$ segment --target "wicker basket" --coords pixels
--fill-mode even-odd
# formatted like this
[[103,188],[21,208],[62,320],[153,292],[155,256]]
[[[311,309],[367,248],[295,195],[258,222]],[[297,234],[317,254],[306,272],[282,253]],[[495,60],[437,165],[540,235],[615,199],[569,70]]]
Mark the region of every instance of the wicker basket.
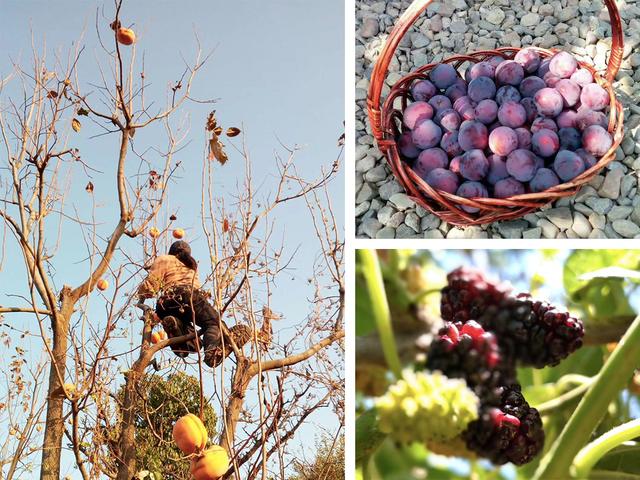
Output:
[[[370,124],[379,149],[385,156],[395,176],[412,200],[448,223],[460,226],[476,225],[518,218],[538,209],[559,198],[574,195],[582,185],[588,182],[615,158],[615,152],[623,137],[623,109],[612,87],[612,83],[621,65],[623,53],[623,36],[620,15],[614,0],[605,0],[610,17],[612,30],[612,47],[606,73],[603,77],[590,65],[578,61],[580,67],[588,69],[593,75],[596,82],[608,91],[610,98],[610,109],[608,131],[613,135],[613,145],[595,165],[569,182],[558,185],[543,192],[518,195],[503,199],[489,198],[468,199],[432,188],[414,172],[410,166],[401,160],[396,140],[402,129],[402,113],[411,99],[410,87],[414,82],[428,78],[429,73],[437,64],[425,65],[398,81],[391,89],[385,101],[381,104],[381,93],[391,60],[403,36],[433,0],[414,0],[395,25],[387,40],[373,69],[367,101]],[[521,48],[506,47],[457,55],[444,59],[442,63],[452,63],[457,70],[464,62],[477,63],[489,57],[497,55],[511,60]],[[534,48],[544,58],[550,57],[559,50],[553,49]],[[480,208],[478,213],[466,213],[461,206]],[[399,103],[402,109],[394,108]]]

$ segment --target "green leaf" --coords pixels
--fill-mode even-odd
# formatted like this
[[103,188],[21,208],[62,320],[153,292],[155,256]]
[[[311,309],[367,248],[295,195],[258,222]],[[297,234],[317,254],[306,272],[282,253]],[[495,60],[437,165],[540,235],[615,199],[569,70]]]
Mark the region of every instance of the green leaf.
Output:
[[519,367],[517,370],[517,376],[518,380],[524,390],[528,386],[536,385],[539,383],[535,381],[534,375],[539,371],[534,371],[534,368]]
[[[200,395],[199,382],[197,378],[179,371],[166,378],[151,374],[142,377],[138,389],[139,395],[144,395],[146,410],[137,414],[136,427],[136,461],[146,476],[145,480],[159,480],[158,472],[162,472],[170,478],[189,478],[189,461],[180,461],[182,453],[172,440],[172,429],[176,420],[187,413],[198,413],[200,406]],[[209,434],[209,440],[213,439],[216,434],[217,415],[210,401],[205,401],[203,422]],[[119,432],[114,428],[111,432],[115,439]],[[124,394],[122,387],[118,393],[120,397]],[[159,442],[157,438],[159,434],[164,441]]]
[[394,310],[407,311],[412,303],[412,299],[410,297],[406,286],[397,272],[391,270],[387,268],[386,269],[382,263],[380,266],[384,281],[385,291],[390,308]]
[[539,251],[544,259],[553,260],[557,257],[560,252],[563,252],[563,250],[553,249],[544,249]]
[[403,449],[408,459],[410,459],[411,463],[416,466],[424,466],[426,458],[429,454],[429,451],[426,446],[417,442],[411,443],[413,444],[403,446]]
[[375,455],[375,464],[382,478],[386,480],[391,479],[395,479],[399,480],[409,478],[409,474],[411,467],[411,463],[407,461],[407,459],[393,443],[385,440]]
[[570,254],[565,263],[563,280],[565,289],[568,295],[573,298],[589,281],[579,279],[585,274],[613,266],[633,270],[637,270],[640,263],[640,252],[632,250],[576,250]]
[[606,267],[592,272],[586,273],[580,276],[578,280],[587,281],[591,280],[595,278],[622,278],[640,280],[640,272],[635,270],[631,270],[620,267],[613,266],[611,267]]
[[564,271],[564,286],[571,300],[579,304],[588,315],[589,327],[593,328],[596,321],[598,325],[614,325],[621,322],[626,322],[630,316],[634,316],[634,311],[629,303],[624,289],[625,283],[625,278],[632,278],[636,275],[627,271],[635,272],[640,264],[640,255],[638,251],[622,250],[579,250],[572,253],[565,262]]
[[524,388],[523,393],[529,404],[534,407],[555,398],[560,394],[559,389],[555,383],[546,383],[548,384],[536,385],[532,385]]
[[[454,473],[451,469],[442,467],[431,466],[428,470],[428,480],[463,480],[471,478],[466,475],[461,475]],[[483,478],[478,475],[476,475],[472,478],[480,480]],[[401,477],[401,480],[407,480],[408,477],[404,476],[406,477]]]
[[390,268],[394,270],[396,274],[403,270],[407,267],[409,261],[416,251],[412,249],[394,249],[392,250],[387,250],[386,252],[389,258],[388,264]]
[[619,323],[626,324],[629,317],[634,317],[634,311],[629,302],[624,288],[626,280],[618,278],[595,278],[583,287],[575,297],[577,302],[581,305],[588,316],[586,323],[593,327],[595,325],[614,325]]
[[377,412],[373,409],[365,412],[356,419],[356,464],[360,464],[367,463],[369,459],[380,446],[387,435],[379,431],[377,420]]

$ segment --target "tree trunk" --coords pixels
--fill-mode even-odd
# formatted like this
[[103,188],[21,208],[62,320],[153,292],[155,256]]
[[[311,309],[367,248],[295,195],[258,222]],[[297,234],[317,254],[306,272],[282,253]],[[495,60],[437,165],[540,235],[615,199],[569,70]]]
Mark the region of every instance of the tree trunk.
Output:
[[220,435],[219,443],[227,452],[232,453],[236,427],[243,404],[248,386],[253,375],[249,371],[250,362],[245,358],[241,358],[238,363],[238,369],[234,377],[232,389],[225,413],[223,425],[223,429]]
[[52,317],[53,337],[53,357],[49,373],[49,382],[47,400],[47,412],[43,445],[40,480],[60,480],[60,469],[61,447],[64,433],[63,408],[65,398],[63,382],[66,366],[66,353],[68,342],[67,334],[69,321],[67,316],[57,314]]
[[151,324],[148,317],[152,314],[152,310],[148,310],[145,314],[144,320],[143,339],[139,356],[127,373],[121,410],[122,418],[120,424],[121,428],[117,446],[117,480],[130,480],[136,474],[135,418],[139,408],[138,389],[140,380],[151,361],[155,352],[144,341],[149,338],[151,331]]
[[118,463],[117,480],[129,480],[135,475],[136,467],[135,428],[135,419],[138,403],[136,397],[136,391],[138,383],[140,379],[140,372],[138,367],[139,360],[131,370],[127,373],[122,410],[122,419],[120,435],[118,441]]

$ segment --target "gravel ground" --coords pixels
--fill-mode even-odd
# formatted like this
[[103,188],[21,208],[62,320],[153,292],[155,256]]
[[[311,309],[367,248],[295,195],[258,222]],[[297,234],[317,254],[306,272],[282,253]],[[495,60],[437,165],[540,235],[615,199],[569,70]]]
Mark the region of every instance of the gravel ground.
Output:
[[[615,85],[619,98],[625,106],[625,137],[613,162],[573,197],[561,199],[541,210],[517,220],[467,228],[452,227],[413,203],[394,179],[371,134],[366,113],[366,96],[373,65],[388,35],[400,14],[409,6],[409,1],[374,1],[356,0],[356,31],[356,227],[359,238],[640,238],[640,197],[637,193],[640,168],[640,0],[618,1],[625,34],[624,60]],[[392,62],[383,94],[401,77],[418,67],[456,53],[505,46],[534,46],[563,48],[604,71],[610,48],[610,28],[608,12],[601,1],[566,0],[546,2],[526,0],[487,0],[483,2],[452,1],[431,4],[404,38]]]

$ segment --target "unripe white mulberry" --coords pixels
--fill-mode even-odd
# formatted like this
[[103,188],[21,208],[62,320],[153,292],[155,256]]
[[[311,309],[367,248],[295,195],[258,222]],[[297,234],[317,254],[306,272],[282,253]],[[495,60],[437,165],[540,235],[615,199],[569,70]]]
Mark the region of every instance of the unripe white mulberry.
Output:
[[386,394],[375,400],[379,418],[379,427],[382,432],[387,433],[395,440],[404,443],[419,442],[425,444],[435,441],[442,442],[454,439],[464,431],[469,423],[478,417],[479,398],[468,388],[464,380],[447,378],[439,372],[415,372],[407,370],[403,374],[403,378],[389,388]]

